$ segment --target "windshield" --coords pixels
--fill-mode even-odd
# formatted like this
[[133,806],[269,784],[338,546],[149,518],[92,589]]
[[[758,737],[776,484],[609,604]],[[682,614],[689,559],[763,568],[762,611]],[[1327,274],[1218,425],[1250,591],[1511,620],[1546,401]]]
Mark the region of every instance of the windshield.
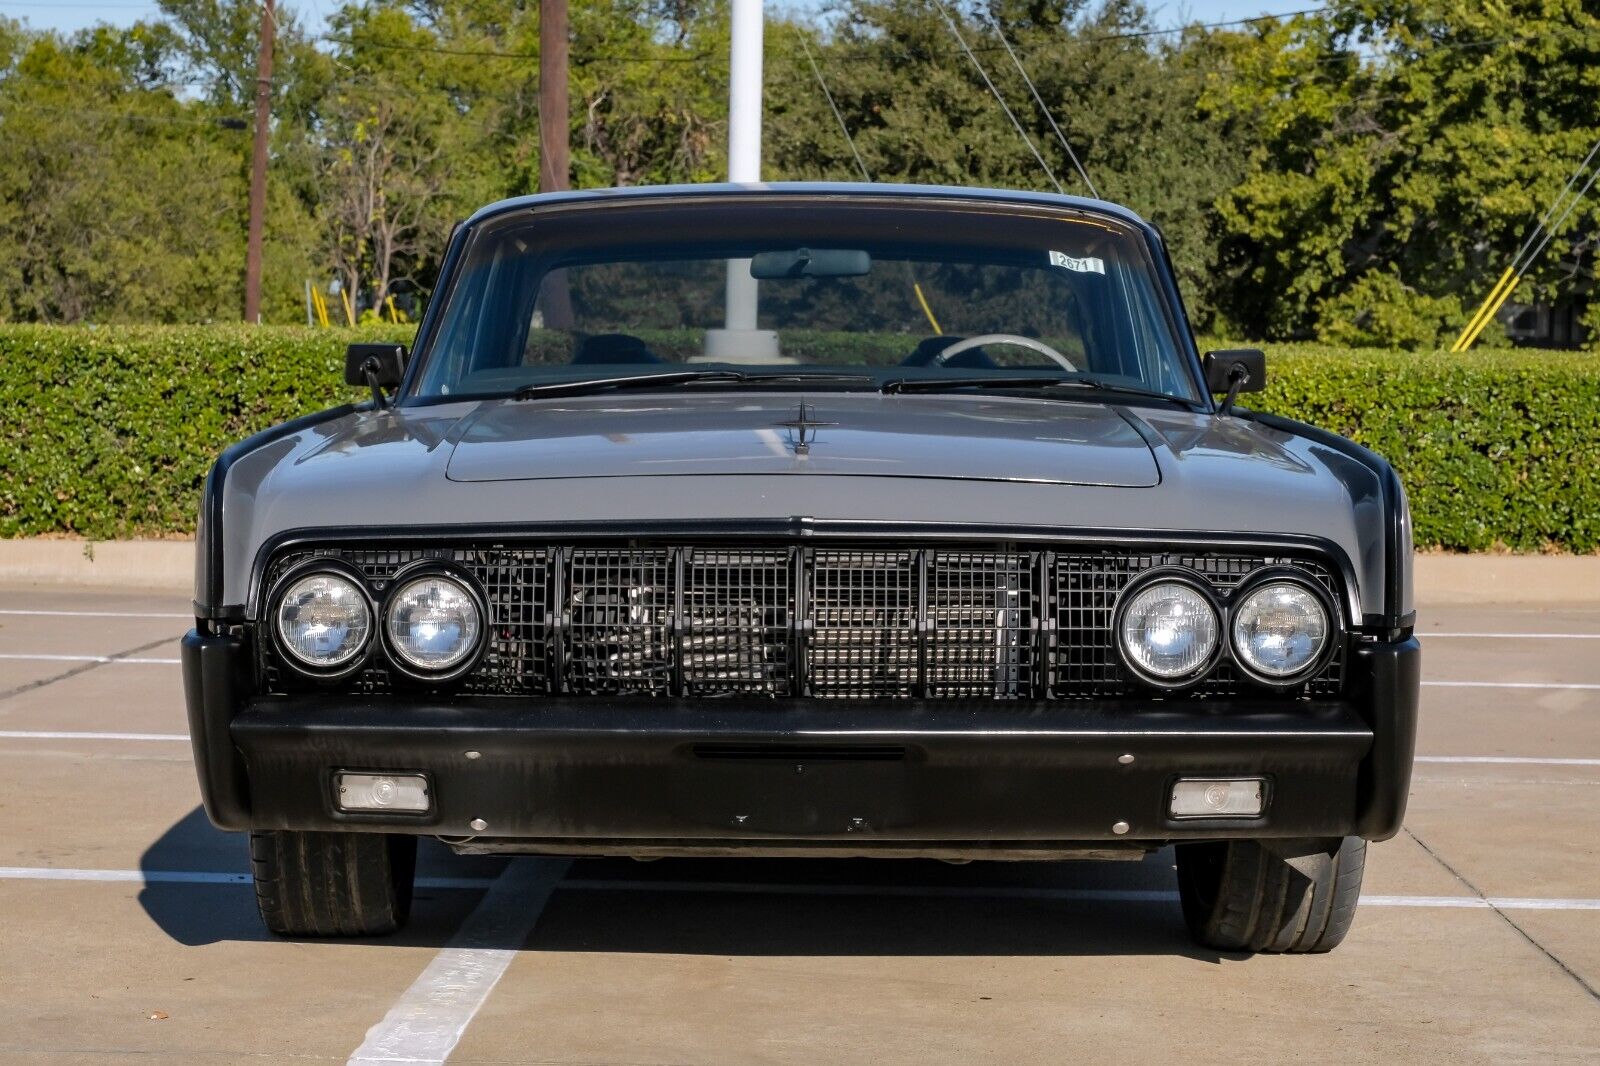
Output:
[[[875,388],[914,380],[918,387],[966,387],[991,375],[1007,387],[1076,380],[1196,402],[1199,398],[1142,234],[1111,219],[1050,208],[962,202],[765,196],[552,205],[489,220],[475,229],[451,286],[441,322],[426,347],[411,398],[533,395],[540,385],[671,374],[678,384],[796,387],[810,374],[827,374],[835,387]],[[739,374],[684,374],[688,371],[738,370]]]

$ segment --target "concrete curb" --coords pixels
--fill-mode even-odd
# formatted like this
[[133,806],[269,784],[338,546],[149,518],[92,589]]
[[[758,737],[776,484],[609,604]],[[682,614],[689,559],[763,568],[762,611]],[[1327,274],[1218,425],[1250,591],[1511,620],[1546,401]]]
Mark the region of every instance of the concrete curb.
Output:
[[0,582],[53,584],[188,592],[194,581],[194,541],[139,540],[100,542],[60,539],[0,539]]
[[[1416,559],[1416,591],[1422,604],[1600,605],[1600,555],[1580,556],[1542,555],[1466,555],[1422,554]],[[187,591],[193,580],[194,550],[193,541],[146,541],[90,542],[78,540],[16,539],[0,541],[0,583],[32,583]]]

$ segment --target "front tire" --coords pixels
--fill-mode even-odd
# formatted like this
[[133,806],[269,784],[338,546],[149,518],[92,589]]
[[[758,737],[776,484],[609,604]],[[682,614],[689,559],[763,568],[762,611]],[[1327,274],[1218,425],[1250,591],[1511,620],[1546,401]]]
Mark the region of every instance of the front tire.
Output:
[[1326,841],[1242,840],[1176,845],[1176,860],[1181,902],[1189,933],[1202,945],[1226,952],[1320,953],[1331,950],[1343,940],[1353,921],[1364,869],[1366,841],[1355,836]]
[[417,844],[415,836],[379,833],[267,831],[250,833],[251,860],[259,913],[271,933],[288,937],[359,937],[392,933],[404,925],[410,913]]

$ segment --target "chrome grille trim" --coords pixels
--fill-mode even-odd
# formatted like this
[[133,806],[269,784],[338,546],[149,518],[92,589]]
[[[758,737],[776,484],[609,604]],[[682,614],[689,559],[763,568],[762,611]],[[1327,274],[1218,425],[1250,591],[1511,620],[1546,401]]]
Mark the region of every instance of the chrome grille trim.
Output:
[[[811,697],[837,699],[1094,699],[1136,694],[1114,651],[1111,618],[1117,596],[1135,576],[1154,566],[1188,566],[1223,594],[1264,565],[1294,566],[1345,603],[1333,569],[1309,553],[1065,548],[1059,551],[964,544],[902,546],[729,543],[594,546],[504,545],[480,548],[331,546],[291,548],[273,557],[262,588],[270,589],[285,569],[318,556],[341,559],[362,571],[379,598],[400,568],[422,560],[453,562],[481,582],[489,608],[488,645],[478,666],[449,689],[467,694],[748,698]],[[299,682],[266,640],[256,642],[266,691],[292,691]],[[1206,683],[1173,699],[1260,693],[1223,664]],[[1344,648],[1294,696],[1336,696],[1342,689]],[[377,659],[344,685],[360,692],[381,692],[406,683]]]

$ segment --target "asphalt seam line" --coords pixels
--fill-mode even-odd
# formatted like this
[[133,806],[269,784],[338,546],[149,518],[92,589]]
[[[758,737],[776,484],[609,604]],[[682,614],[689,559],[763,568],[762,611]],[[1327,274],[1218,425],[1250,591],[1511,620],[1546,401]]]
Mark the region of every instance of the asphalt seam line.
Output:
[[[47,661],[77,661],[82,664],[50,677],[29,682],[0,692],[0,701],[80,675],[107,663],[125,661],[127,657],[171,642],[176,638],[165,636],[158,639],[110,656],[82,657],[75,660],[65,660],[60,657],[40,657],[12,654],[0,654],[0,659],[43,659]],[[169,661],[176,664],[179,660],[173,659]]]
[[347,1060],[349,1064],[400,1063],[445,1063],[487,998],[534,929],[550,895],[571,864],[567,861],[537,860],[510,863],[452,937],[383,1018],[369,1030],[364,1041]]
[[1525,930],[1506,913],[1501,901],[1485,896],[1478,887],[1422,840],[1410,827],[1406,826],[1403,831],[1438,864],[1479,899],[1483,900],[1494,913],[1529,944],[1540,952],[1576,983],[1595,1001],[1600,1002],[1600,993],[1553,952]]

